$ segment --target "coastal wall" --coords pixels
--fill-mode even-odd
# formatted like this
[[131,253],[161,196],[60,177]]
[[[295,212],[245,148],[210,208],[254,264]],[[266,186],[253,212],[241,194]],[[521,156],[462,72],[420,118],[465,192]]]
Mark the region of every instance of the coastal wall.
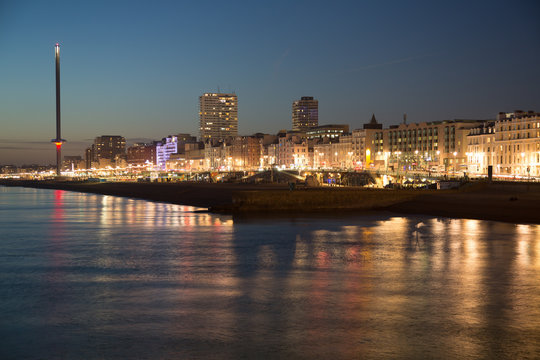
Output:
[[399,203],[411,200],[420,194],[418,191],[410,190],[401,190],[401,191],[377,189],[319,189],[310,189],[289,191],[285,190],[275,191],[270,192],[266,191],[244,191],[233,194],[232,212],[248,212],[255,211],[259,212],[294,211],[307,212],[337,210],[368,210],[382,208]]

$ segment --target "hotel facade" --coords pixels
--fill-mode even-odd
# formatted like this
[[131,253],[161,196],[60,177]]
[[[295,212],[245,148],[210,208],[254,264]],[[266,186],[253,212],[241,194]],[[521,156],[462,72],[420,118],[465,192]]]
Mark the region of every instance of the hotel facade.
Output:
[[495,121],[472,130],[468,137],[467,163],[471,174],[487,174],[488,166],[492,166],[493,173],[500,176],[515,176],[526,177],[531,176],[536,177],[540,176],[540,114],[532,111],[527,112],[517,111],[508,113],[499,113]]
[[540,113],[532,111],[518,111],[498,114],[496,120],[452,120],[411,124],[404,123],[375,131],[371,129],[353,130],[353,144],[364,144],[358,154],[365,164],[364,168],[395,170],[420,170],[465,173],[472,175],[488,175],[490,167],[493,174],[499,176],[540,177]]
[[471,129],[482,124],[486,120],[448,120],[442,121],[393,125],[386,129],[366,131],[365,140],[366,163],[367,167],[374,167],[381,169],[382,164],[388,170],[419,170],[456,172],[467,171],[467,136]]

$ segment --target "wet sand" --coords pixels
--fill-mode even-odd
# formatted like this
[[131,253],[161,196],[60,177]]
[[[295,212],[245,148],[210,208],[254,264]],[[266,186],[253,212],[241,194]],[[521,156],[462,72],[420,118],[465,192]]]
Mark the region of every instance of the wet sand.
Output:
[[[381,198],[391,195],[393,200],[382,206],[372,201],[362,204],[360,200],[352,205],[351,195],[368,196],[372,199],[377,190],[367,190],[359,188],[320,188],[300,189],[289,193],[287,184],[216,184],[183,182],[179,183],[146,183],[124,182],[89,183],[16,180],[0,180],[0,185],[55,189],[128,197],[208,208],[215,211],[236,213],[265,212],[292,212],[296,213],[348,211],[383,210],[406,214],[422,214],[426,215],[501,221],[515,223],[529,223],[540,224],[540,184],[514,184],[473,185],[467,189],[447,191],[378,190]],[[295,205],[282,209],[278,200],[268,203],[268,199],[282,199],[287,196],[300,199]],[[265,199],[257,209],[257,202],[251,202],[249,206],[243,206],[244,199],[253,197]],[[332,201],[325,201],[325,206],[320,207],[321,201],[317,198],[327,198],[330,192]],[[311,197],[314,201],[305,201]]]
[[395,212],[409,214],[422,214],[436,216],[489,220],[517,223],[525,223],[540,224],[540,192],[491,191],[488,189],[483,191],[461,192],[456,192],[441,194],[436,194],[422,195],[412,200],[389,206],[385,209]]
[[245,184],[221,183],[217,184],[186,182],[171,183],[143,182],[103,182],[105,183],[40,181],[28,180],[0,180],[0,185],[64,190],[127,197],[207,208],[232,204],[233,194],[239,191],[263,190],[267,191],[288,189],[286,184],[253,185]]

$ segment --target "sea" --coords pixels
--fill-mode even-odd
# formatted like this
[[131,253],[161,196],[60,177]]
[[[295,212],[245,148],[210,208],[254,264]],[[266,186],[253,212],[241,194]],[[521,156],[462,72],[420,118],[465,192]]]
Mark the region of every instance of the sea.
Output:
[[64,191],[0,186],[0,359],[470,359],[540,359],[540,226],[536,225],[388,213],[235,216],[211,214],[199,208],[127,198]]

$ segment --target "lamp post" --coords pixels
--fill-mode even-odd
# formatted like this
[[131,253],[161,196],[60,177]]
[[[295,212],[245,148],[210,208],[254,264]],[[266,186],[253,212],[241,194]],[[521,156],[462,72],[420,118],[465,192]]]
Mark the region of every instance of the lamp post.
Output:
[[394,154],[396,154],[397,164],[396,174],[396,178],[399,180],[400,161],[401,151],[398,151]]
[[525,153],[523,152],[521,152],[521,166],[522,170],[521,172],[524,176],[525,172],[524,165]]

